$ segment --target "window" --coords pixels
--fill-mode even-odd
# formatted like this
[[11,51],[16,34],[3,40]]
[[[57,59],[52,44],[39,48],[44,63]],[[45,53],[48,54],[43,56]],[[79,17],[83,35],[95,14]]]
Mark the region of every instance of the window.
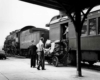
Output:
[[98,19],[98,34],[100,34],[100,16]]
[[83,24],[82,30],[81,33],[82,36],[86,36],[87,34],[87,22],[86,20]]
[[92,18],[94,19],[90,19],[89,22],[89,35],[96,35],[96,18]]

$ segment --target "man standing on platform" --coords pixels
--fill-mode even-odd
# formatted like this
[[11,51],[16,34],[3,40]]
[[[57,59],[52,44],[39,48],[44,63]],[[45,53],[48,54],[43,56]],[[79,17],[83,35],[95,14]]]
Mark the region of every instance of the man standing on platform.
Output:
[[36,53],[37,48],[34,42],[34,41],[33,39],[32,44],[30,47],[31,60],[31,67],[35,68],[36,64],[37,52]]
[[45,60],[44,53],[43,49],[44,47],[44,39],[45,38],[41,37],[39,43],[37,45],[37,49],[38,47],[37,51],[38,57],[38,61],[39,61],[37,69],[38,69],[39,71],[41,66],[43,71],[44,69],[45,71],[44,64],[45,66],[44,61]]

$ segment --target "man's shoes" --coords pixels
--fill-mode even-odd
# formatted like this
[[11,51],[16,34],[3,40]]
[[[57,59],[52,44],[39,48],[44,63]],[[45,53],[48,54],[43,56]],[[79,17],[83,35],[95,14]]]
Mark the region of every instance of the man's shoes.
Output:
[[42,68],[42,70],[47,70],[44,68]]
[[35,66],[32,67],[35,68]]
[[37,70],[40,70],[39,66],[38,68],[37,66]]
[[31,67],[32,69],[32,66]]

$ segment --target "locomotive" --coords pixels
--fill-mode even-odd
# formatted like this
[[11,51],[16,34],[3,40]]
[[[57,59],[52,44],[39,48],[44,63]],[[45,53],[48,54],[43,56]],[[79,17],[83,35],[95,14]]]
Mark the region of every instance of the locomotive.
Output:
[[12,54],[17,54],[18,52],[18,41],[19,43],[18,38],[18,34],[20,30],[16,30],[12,32],[10,32],[10,33],[5,39],[3,49],[5,52],[5,53]]
[[[87,62],[91,65],[92,65],[96,62],[100,61],[100,44],[99,46],[100,42],[100,10],[98,10],[96,11],[90,12],[87,17],[87,18],[84,23],[82,28],[81,35],[81,50],[82,58],[82,62]],[[45,25],[48,27],[50,27],[50,32],[49,37],[50,35],[50,39],[53,43],[53,41],[58,40],[67,42],[67,46],[63,49],[66,49],[68,52],[65,53],[69,56],[65,59],[67,60],[68,59],[70,63],[72,63],[76,64],[76,48],[77,50],[76,41],[76,35],[74,26],[71,20],[66,16],[61,16],[61,18],[59,14],[58,16],[54,16],[51,20],[49,24]],[[65,34],[67,35],[64,35],[65,29],[66,31],[66,25],[68,29],[68,33]],[[55,62],[58,62],[58,59],[56,59],[57,61]]]

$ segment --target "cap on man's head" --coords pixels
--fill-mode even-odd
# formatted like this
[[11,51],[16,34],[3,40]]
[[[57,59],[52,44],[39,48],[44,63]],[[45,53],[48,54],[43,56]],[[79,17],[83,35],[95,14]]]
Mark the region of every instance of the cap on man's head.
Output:
[[32,41],[32,45],[34,45],[35,44],[33,39]]
[[35,40],[30,41],[33,43],[34,41]]
[[41,36],[40,40],[44,40],[43,36],[42,38]]

